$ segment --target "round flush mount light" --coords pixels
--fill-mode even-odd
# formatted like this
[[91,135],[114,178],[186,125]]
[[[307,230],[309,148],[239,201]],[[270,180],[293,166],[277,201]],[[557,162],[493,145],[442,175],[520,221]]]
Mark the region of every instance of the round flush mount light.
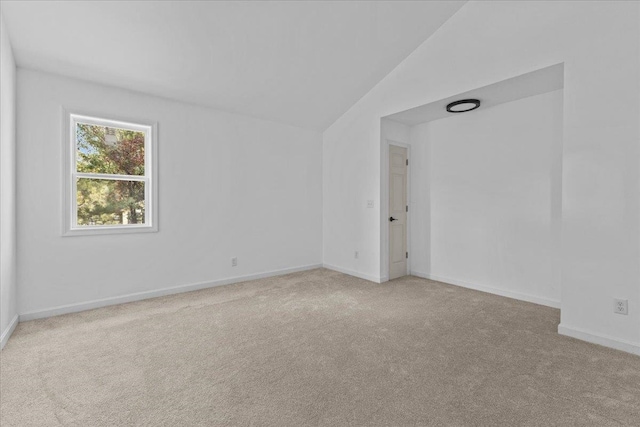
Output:
[[459,113],[471,111],[480,107],[480,100],[476,99],[465,99],[449,103],[446,107],[446,111],[453,113]]

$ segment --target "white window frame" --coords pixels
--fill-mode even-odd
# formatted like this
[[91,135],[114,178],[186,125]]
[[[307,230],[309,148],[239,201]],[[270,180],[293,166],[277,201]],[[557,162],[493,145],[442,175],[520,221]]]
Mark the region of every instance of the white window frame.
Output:
[[[63,108],[63,150],[64,154],[63,181],[63,236],[76,236],[154,232],[158,232],[157,161],[157,123],[116,119],[104,114],[91,114]],[[145,132],[145,175],[125,175],[90,173],[77,172],[76,123],[82,123]],[[126,225],[113,225],[77,226],[77,178],[135,181],[141,181],[145,183],[145,217],[144,224]]]

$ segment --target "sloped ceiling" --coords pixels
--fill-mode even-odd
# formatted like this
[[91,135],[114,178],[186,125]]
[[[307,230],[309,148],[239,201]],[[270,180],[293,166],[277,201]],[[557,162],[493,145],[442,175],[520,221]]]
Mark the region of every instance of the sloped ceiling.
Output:
[[45,71],[302,127],[324,130],[432,34],[463,5],[464,1],[386,2],[308,2],[96,1],[2,1],[1,10],[10,35],[18,66]]

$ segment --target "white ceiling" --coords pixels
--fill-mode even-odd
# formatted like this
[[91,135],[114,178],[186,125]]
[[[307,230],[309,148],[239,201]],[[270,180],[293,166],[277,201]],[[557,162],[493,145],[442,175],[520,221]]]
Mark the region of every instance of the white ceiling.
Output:
[[[457,115],[459,113],[450,113],[446,111],[446,106],[451,102],[464,99],[477,99],[481,101],[481,106],[477,111],[486,109],[504,103],[561,89],[564,87],[564,63],[560,63],[517,76],[466,92],[386,116],[385,118],[393,120],[410,126]],[[465,114],[474,114],[471,112]]]
[[465,1],[383,2],[368,1],[316,2],[95,1],[3,1],[1,9],[19,66],[51,72],[303,127],[323,130],[332,123],[433,33],[463,5]]

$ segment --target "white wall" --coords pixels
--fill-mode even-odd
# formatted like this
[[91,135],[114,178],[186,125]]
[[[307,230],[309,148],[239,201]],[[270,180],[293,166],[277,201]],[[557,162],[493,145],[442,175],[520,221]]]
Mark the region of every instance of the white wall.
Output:
[[[357,263],[358,273],[380,279],[382,275],[380,248],[381,213],[376,216],[354,199],[380,196],[381,183],[380,118],[389,115],[564,61],[565,66],[563,146],[562,279],[561,304],[562,332],[627,350],[640,352],[640,165],[639,161],[640,71],[640,4],[636,2],[587,2],[567,1],[545,2],[483,2],[468,3],[393,71],[329,128],[323,134],[324,261],[339,267],[350,263],[350,249],[355,243],[379,249]],[[613,297],[629,299],[629,316],[613,314]],[[343,179],[348,170],[353,179]]]
[[16,68],[8,35],[1,14],[0,17],[0,347],[5,345],[12,330],[17,323],[17,286],[16,263],[16,140]]
[[[557,91],[425,123],[411,128],[412,168],[412,224],[411,257],[413,273],[450,283],[474,286],[510,296],[559,307],[560,303],[560,252],[562,129],[562,91]],[[416,177],[423,171],[429,172],[427,176]]]
[[[52,313],[50,308],[178,286],[322,264],[321,135],[317,132],[184,104],[126,91],[28,70],[18,69],[18,214],[20,225],[18,232],[19,310],[26,319]],[[61,237],[62,106],[126,118],[157,121],[159,130],[159,232],[143,234]],[[230,257],[238,256],[238,267],[231,267]]]

